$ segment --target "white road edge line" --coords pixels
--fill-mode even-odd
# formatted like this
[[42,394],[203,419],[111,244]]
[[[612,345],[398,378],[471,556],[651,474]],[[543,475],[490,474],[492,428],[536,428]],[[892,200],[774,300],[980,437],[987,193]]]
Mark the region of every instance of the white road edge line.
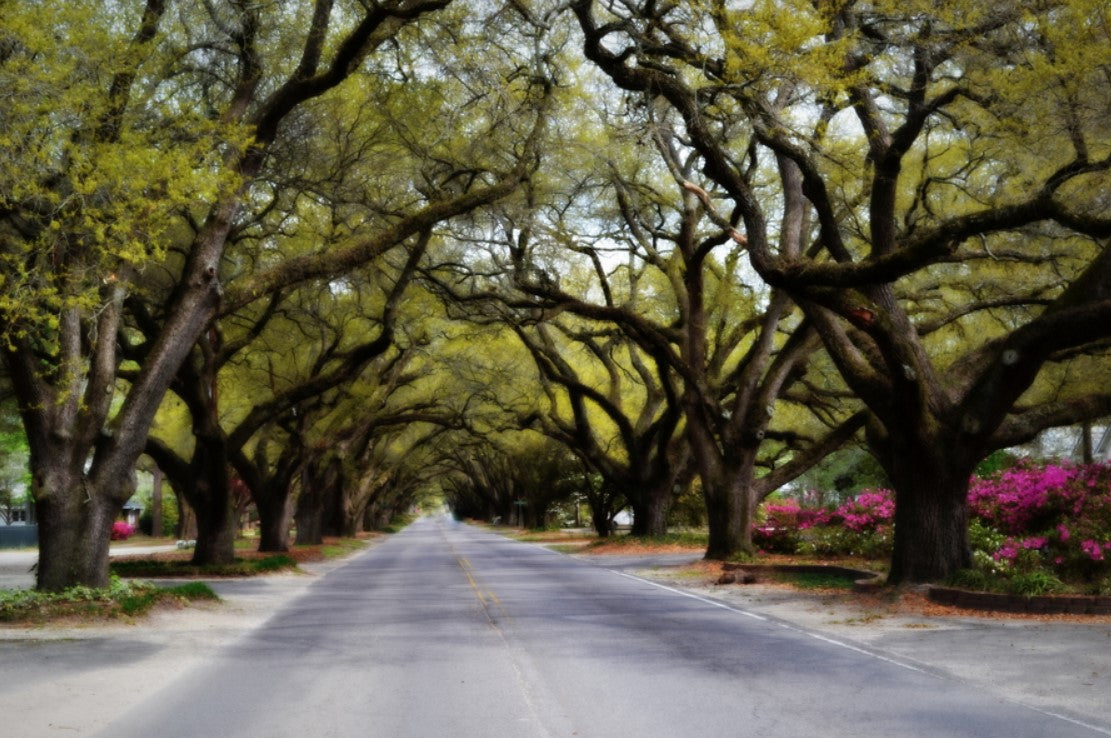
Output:
[[[902,668],[907,670],[940,678],[938,675],[904,662],[881,655],[873,652],[793,625],[776,619],[773,623],[784,629],[799,633],[810,637]],[[639,582],[713,606],[761,621],[772,622],[769,618],[740,608],[710,599],[621,571],[610,569],[614,574]],[[1111,737],[1111,730],[1064,715],[996,694],[996,697],[1006,702],[1029,709],[1046,716],[1055,718]]]
[[[938,678],[944,677],[925,669],[872,652],[805,629],[780,620],[773,621],[768,617],[659,583],[651,580],[614,569],[599,567],[614,574],[719,608],[724,609],[760,621],[771,622],[786,630],[794,631],[845,649],[915,672]],[[1101,726],[1093,724],[993,693],[999,700],[1094,731],[1103,735],[1111,736],[1111,730]],[[538,550],[564,557],[569,556],[540,543],[526,542]],[[955,680],[963,683],[972,684],[960,679]]]
[[920,673],[929,673],[917,667],[852,645],[793,625],[779,620],[773,621],[769,618],[731,605],[713,600],[688,592],[624,572],[612,570],[618,575],[654,586],[660,589],[692,599],[754,619],[767,622],[771,622],[786,630],[799,633],[841,648],[865,655],[878,660],[890,663],[908,670]]

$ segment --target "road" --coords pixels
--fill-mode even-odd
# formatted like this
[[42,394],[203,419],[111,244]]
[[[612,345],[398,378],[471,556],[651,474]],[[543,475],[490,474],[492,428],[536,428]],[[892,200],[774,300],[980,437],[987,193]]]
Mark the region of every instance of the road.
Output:
[[106,736],[634,736],[1090,736],[1111,734],[1111,725],[1088,725],[1008,701],[996,695],[843,642],[737,609],[442,519],[425,519],[315,581],[303,594],[241,640],[218,651],[116,717],[100,734]]

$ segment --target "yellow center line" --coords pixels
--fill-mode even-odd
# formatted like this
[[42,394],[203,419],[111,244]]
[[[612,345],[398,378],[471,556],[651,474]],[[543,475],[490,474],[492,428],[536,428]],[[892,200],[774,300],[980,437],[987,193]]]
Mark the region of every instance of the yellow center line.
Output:
[[489,610],[491,601],[496,607],[498,616],[508,620],[509,616],[500,600],[493,591],[481,587],[473,573],[473,568],[468,560],[464,557],[456,556],[457,562],[480,603],[483,607],[491,621],[495,621],[494,613]]

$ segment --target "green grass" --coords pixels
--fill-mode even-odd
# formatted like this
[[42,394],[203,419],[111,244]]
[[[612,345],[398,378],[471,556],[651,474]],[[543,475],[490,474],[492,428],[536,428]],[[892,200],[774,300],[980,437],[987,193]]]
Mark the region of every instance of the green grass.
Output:
[[159,602],[217,601],[218,597],[204,582],[194,582],[171,588],[161,588],[146,582],[130,582],[114,577],[107,588],[98,589],[79,586],[55,593],[41,592],[34,590],[0,590],[0,622],[19,623],[40,623],[63,619],[109,619],[123,617],[130,618],[145,615]]
[[326,559],[341,558],[362,549],[366,547],[369,542],[363,539],[348,538],[344,538],[332,543],[321,546],[321,555]]
[[237,559],[233,564],[207,565],[195,565],[188,561],[139,560],[123,561],[113,561],[110,565],[112,573],[122,577],[212,577],[249,576],[277,571],[297,569],[296,561],[288,555],[279,554],[259,559]]
[[582,551],[584,547],[582,545],[569,543],[546,543],[546,547],[552,550],[560,553],[571,554],[578,553]]
[[829,573],[775,572],[773,575],[776,580],[790,584],[801,589],[838,589],[851,590],[854,583],[854,577],[850,577],[843,574]]
[[708,541],[708,533],[697,531],[681,531],[659,536],[612,535],[606,538],[600,538],[590,544],[591,547],[610,546],[645,546],[652,547],[657,546],[661,547],[674,545],[706,548]]

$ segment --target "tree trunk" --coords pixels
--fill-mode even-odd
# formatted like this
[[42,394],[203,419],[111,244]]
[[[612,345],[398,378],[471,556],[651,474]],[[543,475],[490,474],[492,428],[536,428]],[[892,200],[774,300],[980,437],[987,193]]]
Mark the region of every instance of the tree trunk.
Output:
[[155,464],[152,473],[151,520],[151,535],[154,537],[160,537],[164,535],[163,526],[163,506],[162,502],[163,484],[163,471]]
[[289,550],[290,506],[290,490],[287,484],[273,485],[268,484],[265,493],[257,497],[255,501],[259,517],[260,544],[258,548],[259,552],[285,552]]
[[712,483],[707,483],[707,479],[702,478],[703,494],[706,506],[709,529],[709,538],[705,559],[726,560],[740,553],[755,553],[751,532],[755,505],[751,483],[746,483],[739,474],[723,474],[712,479]]
[[197,530],[196,543],[192,563],[197,565],[226,564],[234,563],[235,557],[234,543],[238,525],[235,501],[230,489],[225,442],[220,433],[203,433],[196,436],[196,445],[190,467],[193,474],[186,488],[186,495],[196,512]]
[[306,496],[303,492],[299,499],[295,514],[296,532],[295,544],[300,545],[313,545],[322,543],[323,537],[323,508],[321,501],[317,495]]
[[42,591],[60,591],[78,584],[93,587],[105,587],[109,584],[108,554],[112,526],[129,494],[121,490],[111,497],[91,488],[90,479],[58,465],[44,470],[40,464],[33,479],[36,514],[39,532],[39,557],[36,572],[36,588]]
[[377,531],[384,530],[390,523],[392,516],[392,507],[384,503],[373,503],[367,506],[363,518],[364,529]]
[[178,508],[178,519],[175,531],[175,534],[178,540],[196,540],[197,532],[196,514],[192,507],[181,490],[174,489],[175,496]]
[[322,472],[315,463],[303,471],[302,486],[294,517],[297,529],[295,544],[300,545],[313,545],[322,543],[326,501],[329,495],[329,488],[336,483],[337,474],[333,466],[336,462],[327,462]]
[[968,474],[957,471],[952,463],[928,464],[920,463],[909,468],[904,464],[898,476],[889,471],[896,493],[894,548],[888,580],[888,584],[932,582],[942,581],[971,564],[967,532],[968,518]]
[[327,486],[328,493],[323,503],[322,526],[322,536],[340,537],[344,535],[347,521],[347,510],[349,499],[348,489],[349,485],[348,479],[341,466],[337,464],[341,469],[334,483]]
[[364,504],[357,508],[353,508],[347,511],[344,517],[343,525],[341,535],[347,538],[356,538],[361,531],[366,507]]
[[612,512],[607,503],[591,496],[590,501],[592,521],[593,526],[597,534],[601,538],[607,538],[613,533],[613,525]]
[[665,482],[642,487],[640,494],[626,496],[630,499],[633,509],[633,521],[631,534],[635,536],[660,537],[667,535],[668,525],[668,520],[672,499],[670,479]]
[[709,539],[705,558],[713,560],[726,560],[740,553],[755,554],[751,531],[756,503],[753,485],[758,442],[751,446],[737,445],[728,457],[723,455],[700,407],[692,402],[692,395],[686,398],[689,440],[705,503],[709,530]]

